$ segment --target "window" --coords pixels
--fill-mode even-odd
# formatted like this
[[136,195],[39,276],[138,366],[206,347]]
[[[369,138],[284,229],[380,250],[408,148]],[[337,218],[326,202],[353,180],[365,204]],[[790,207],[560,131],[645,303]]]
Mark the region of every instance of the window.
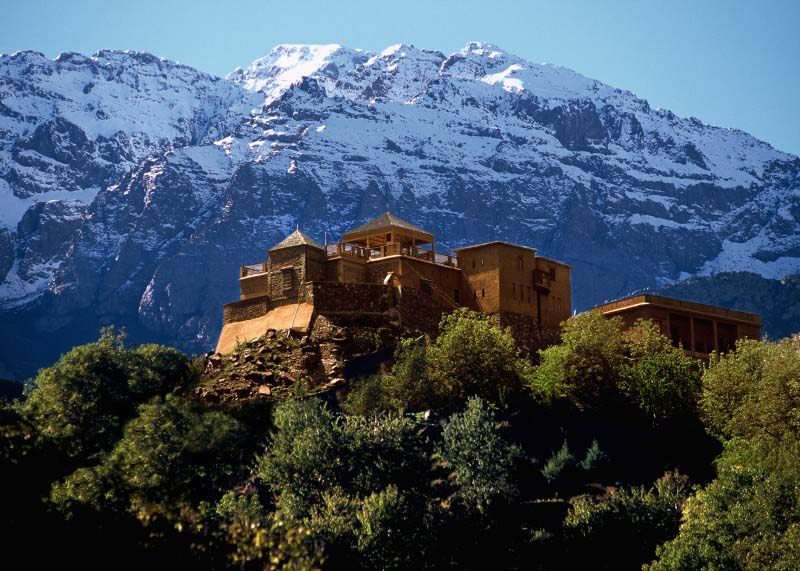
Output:
[[460,303],[460,291],[457,287],[455,290],[454,288],[454,300],[456,303]]
[[556,280],[556,271],[554,267],[550,267],[549,272],[549,277],[551,282],[557,281]]
[[517,270],[524,270],[524,262],[522,257],[520,256],[518,256],[516,263]]
[[477,300],[477,293],[475,290],[473,293],[473,299],[476,300]]
[[289,291],[293,289],[294,285],[294,272],[293,268],[283,268],[281,271],[281,280],[282,288],[283,292]]
[[527,300],[530,305],[531,302],[531,293],[532,289],[529,285],[527,288]]
[[484,258],[485,257],[481,257],[480,260],[480,265],[483,266],[484,266],[485,263]]
[[482,294],[482,298],[485,298],[485,289],[483,289],[481,290]]
[[473,269],[477,266],[476,265],[475,259],[472,259],[472,267]]

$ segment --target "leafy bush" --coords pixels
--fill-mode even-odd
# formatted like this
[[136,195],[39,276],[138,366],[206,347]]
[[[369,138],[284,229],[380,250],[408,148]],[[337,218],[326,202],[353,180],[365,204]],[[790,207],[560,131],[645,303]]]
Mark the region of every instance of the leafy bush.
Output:
[[[570,500],[570,509],[565,521],[565,540],[570,547],[572,568],[615,569],[637,568],[642,562],[652,558],[658,545],[674,536],[677,532],[681,515],[681,508],[689,494],[689,485],[686,477],[676,473],[670,473],[656,481],[652,488],[636,487],[628,489],[609,488],[601,497],[579,496]],[[619,538],[625,538],[624,545],[620,545]]]
[[456,488],[455,499],[472,511],[482,512],[494,501],[511,499],[517,491],[511,480],[511,469],[515,458],[521,457],[522,453],[520,449],[507,443],[497,429],[493,413],[479,397],[469,397],[465,412],[453,414],[444,426],[441,445],[437,449],[437,455],[445,467],[453,471],[451,477]]
[[800,569],[800,466],[797,462],[800,438],[800,337],[777,343],[744,340],[737,343],[736,351],[725,355],[714,355],[703,378],[702,410],[709,428],[724,440],[725,450],[717,462],[719,473],[716,479],[687,502],[679,535],[659,549],[658,560],[649,567],[653,571],[661,571],[694,568],[731,569]]
[[566,439],[559,450],[555,451],[547,461],[541,471],[546,481],[549,483],[555,480],[562,472],[566,468],[575,464],[575,458],[569,449]]
[[131,349],[124,346],[124,335],[115,335],[110,329],[96,342],[74,348],[51,367],[41,370],[33,382],[22,408],[24,415],[37,426],[39,435],[50,440],[66,455],[73,458],[86,458],[111,448],[120,436],[124,423],[135,415],[136,405],[154,396],[166,394],[188,382],[191,369],[189,359],[175,349],[151,345]]
[[139,405],[138,416],[127,424],[122,437],[111,452],[96,466],[80,468],[53,487],[52,500],[66,510],[74,503],[88,504],[98,510],[107,509],[129,510],[145,524],[155,517],[181,518],[181,511],[190,510],[200,501],[215,499],[242,473],[238,467],[242,463],[241,451],[237,445],[242,436],[242,427],[234,420],[221,412],[203,410],[170,394],[163,403]]

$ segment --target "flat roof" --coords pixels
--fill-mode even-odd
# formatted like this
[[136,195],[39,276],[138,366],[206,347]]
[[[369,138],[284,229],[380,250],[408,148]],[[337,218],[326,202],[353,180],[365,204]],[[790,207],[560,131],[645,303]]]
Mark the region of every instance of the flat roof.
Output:
[[732,309],[653,294],[640,294],[599,305],[593,308],[606,314],[619,312],[641,306],[647,305],[710,316],[761,326],[760,315]]
[[528,247],[502,241],[493,241],[489,242],[452,249],[456,253],[461,251],[473,249],[486,247],[494,245],[499,245],[508,246],[535,252],[538,251],[534,248]]

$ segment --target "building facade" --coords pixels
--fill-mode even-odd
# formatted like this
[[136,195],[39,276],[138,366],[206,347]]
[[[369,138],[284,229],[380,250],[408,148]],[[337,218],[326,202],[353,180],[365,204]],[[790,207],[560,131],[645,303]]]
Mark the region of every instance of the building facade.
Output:
[[724,352],[734,348],[736,341],[743,338],[760,339],[762,325],[759,315],[730,309],[650,294],[643,294],[608,303],[593,308],[610,317],[618,316],[622,318],[625,326],[630,327],[639,319],[651,319],[676,347],[682,347],[687,353],[706,358],[713,350]]
[[[500,325],[509,326],[520,344],[532,350],[557,333],[559,324],[571,315],[571,266],[537,255],[535,249],[497,241],[458,249],[451,254],[436,252],[434,235],[388,213],[344,234],[339,243],[320,245],[298,229],[270,250],[266,262],[242,267],[240,271],[240,301],[225,305],[223,330],[217,352],[229,352],[238,341],[259,337],[268,328],[307,331],[318,313],[385,314],[387,318],[404,320],[423,330],[435,327],[442,313],[464,307],[487,313]],[[384,301],[376,305],[376,296]]]

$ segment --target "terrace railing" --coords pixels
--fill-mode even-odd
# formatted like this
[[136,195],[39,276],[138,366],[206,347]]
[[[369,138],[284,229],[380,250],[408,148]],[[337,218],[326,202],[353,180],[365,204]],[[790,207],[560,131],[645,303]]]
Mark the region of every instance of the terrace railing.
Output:
[[246,277],[254,275],[262,274],[268,272],[269,266],[267,262],[263,262],[258,264],[253,264],[242,266],[240,268],[240,277]]
[[404,245],[397,243],[393,243],[367,248],[344,243],[327,245],[326,249],[328,257],[339,256],[353,256],[367,260],[383,258],[388,256],[401,255],[417,258],[438,264],[454,267],[458,267],[457,256],[439,253],[421,247]]

